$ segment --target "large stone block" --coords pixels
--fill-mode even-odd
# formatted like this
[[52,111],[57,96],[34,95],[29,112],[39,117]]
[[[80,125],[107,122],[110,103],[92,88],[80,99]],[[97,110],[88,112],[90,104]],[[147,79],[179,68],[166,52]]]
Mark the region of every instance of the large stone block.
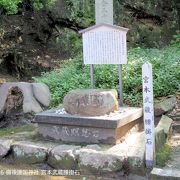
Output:
[[4,139],[0,139],[0,159],[4,157],[6,154],[7,156],[7,154],[9,151],[11,146],[12,140]]
[[126,164],[127,166],[127,163],[129,167],[131,172],[136,173],[142,173],[144,171],[145,167],[144,162],[145,148],[144,137],[144,133],[132,133],[127,137],[123,143],[119,144],[118,144],[107,150],[108,153],[110,154],[114,154],[117,156],[121,156]]
[[48,164],[57,169],[77,169],[77,159],[74,154],[74,151],[80,148],[80,146],[66,145],[59,145],[51,150],[49,154],[48,160]]
[[174,96],[171,97],[166,99],[155,103],[155,109],[154,107],[155,111],[155,115],[157,116],[160,116],[165,113],[171,110],[175,107],[176,103],[176,97]]
[[48,149],[44,147],[33,144],[35,143],[27,142],[22,142],[18,143],[14,143],[12,146],[12,151],[15,161],[15,162],[22,163],[30,164],[41,163],[45,162],[47,155]]
[[66,142],[87,143],[97,143],[114,144],[119,143],[120,138],[125,135],[126,131],[127,133],[134,125],[139,123],[141,119],[142,115],[142,108],[121,108],[121,111],[104,116],[84,116],[65,114],[60,114],[56,113],[56,110],[51,110],[46,112],[40,113],[35,115],[35,120],[38,124],[38,133],[45,138],[52,138],[57,140],[61,140]]
[[179,180],[180,178],[180,171],[179,169],[171,168],[162,168],[164,169],[157,168],[153,168],[153,170],[151,172],[151,179],[156,180]]
[[111,172],[120,171],[122,168],[122,158],[113,154],[107,154],[106,152],[93,150],[91,149],[81,149],[76,151],[76,155],[78,156],[79,168],[81,172],[89,172],[93,173],[104,172]]
[[38,132],[45,138],[51,139],[52,138],[57,140],[61,140],[65,142],[70,142],[83,143],[81,142],[88,143],[98,143],[115,144],[116,142],[116,136],[115,131],[114,129],[96,128],[85,127],[75,126],[69,126],[65,125],[59,126],[54,124],[53,126],[50,124],[40,124],[38,127]]
[[112,90],[92,89],[88,89],[86,90],[73,90],[68,93],[65,97],[63,103],[66,112],[67,112],[71,114],[85,115],[90,116],[98,116],[108,114],[111,112],[117,111],[118,109],[117,93],[116,90]]
[[39,102],[43,105],[47,107],[49,106],[50,102],[50,93],[49,89],[47,85],[42,83],[32,83],[33,92],[34,96],[38,101]]
[[44,84],[40,83],[32,83],[34,84],[23,82],[12,82],[8,83],[4,83],[4,84],[0,86],[0,114],[3,114],[6,108],[6,101],[9,94],[9,90],[14,88],[17,87],[19,88],[23,95],[23,112],[25,113],[29,113],[33,112],[37,113],[42,111],[41,105],[48,106],[50,102],[50,95],[48,87]]
[[165,129],[164,130],[165,134],[167,134],[167,136],[170,131],[173,120],[167,116],[163,115],[160,120],[157,126],[157,127]]
[[155,147],[156,151],[162,150],[161,149],[164,145],[166,142],[166,138],[164,130],[162,127],[156,127],[155,130]]

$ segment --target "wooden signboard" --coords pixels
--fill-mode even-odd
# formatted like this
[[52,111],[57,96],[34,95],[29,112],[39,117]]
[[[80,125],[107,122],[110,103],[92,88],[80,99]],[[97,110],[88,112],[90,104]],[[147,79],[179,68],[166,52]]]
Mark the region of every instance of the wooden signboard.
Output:
[[84,64],[127,64],[127,53],[126,36],[128,29],[126,28],[121,27],[107,24],[100,24],[91,27],[81,31],[79,32],[83,34],[83,46]]

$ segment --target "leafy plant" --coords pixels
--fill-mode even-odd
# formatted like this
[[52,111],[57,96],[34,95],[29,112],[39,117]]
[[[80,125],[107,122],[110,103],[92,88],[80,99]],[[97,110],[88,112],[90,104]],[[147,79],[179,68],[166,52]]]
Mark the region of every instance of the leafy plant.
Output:
[[[7,12],[7,14],[16,14],[18,11],[18,5],[24,2],[22,1],[24,0],[0,0],[0,4]],[[47,5],[49,7],[53,6],[57,0],[48,0],[47,3],[47,4],[45,3],[41,0],[32,0],[33,7],[38,10],[39,10],[45,7],[45,5]]]
[[68,54],[71,56],[77,55],[79,51],[80,52],[82,48],[82,41],[79,34],[79,37],[76,32],[72,30],[65,28],[63,29],[61,29],[61,34],[57,37],[56,38],[56,45],[60,50],[61,48],[61,53]]
[[[133,105],[141,105],[142,101],[142,85],[141,68],[143,63],[148,60],[152,64],[153,68],[154,94],[155,97],[161,96],[165,96],[179,91],[180,67],[179,69],[180,58],[180,52],[179,48],[170,46],[162,49],[150,49],[134,48],[129,50],[128,55],[128,64],[123,66],[123,75],[124,95],[125,103]],[[82,88],[88,88],[90,83],[89,66],[83,64],[82,55],[79,55],[75,58],[70,60],[63,68],[46,73],[43,73],[41,77],[33,78],[38,82],[43,82],[49,86],[52,96],[52,106],[55,106],[62,102],[63,99],[67,92],[73,89]],[[119,90],[118,71],[118,67],[115,65],[95,65],[95,84],[97,88],[113,88]]]
[[50,7],[54,5],[57,0],[48,0],[46,3],[41,0],[33,0],[33,5],[35,9],[39,10],[43,8],[45,8],[45,6]]
[[88,0],[90,1],[82,0],[65,0],[67,9],[68,11],[68,18],[73,21],[74,20],[79,23],[83,24],[85,26],[89,26],[90,24],[94,24],[94,17],[95,13],[94,0]]
[[171,41],[171,45],[176,47],[180,48],[180,33],[178,32],[177,34],[173,36],[173,40]]
[[21,1],[23,0],[0,0],[0,5],[2,5],[6,10],[8,15],[9,14],[13,14],[17,13],[18,9],[18,4],[23,2]]

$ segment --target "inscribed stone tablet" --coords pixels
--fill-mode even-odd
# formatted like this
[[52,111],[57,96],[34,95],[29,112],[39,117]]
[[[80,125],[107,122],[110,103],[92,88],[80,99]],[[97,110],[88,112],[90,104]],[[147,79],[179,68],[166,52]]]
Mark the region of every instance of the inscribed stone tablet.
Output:
[[113,0],[96,0],[95,4],[96,8],[96,24],[103,23],[113,24]]

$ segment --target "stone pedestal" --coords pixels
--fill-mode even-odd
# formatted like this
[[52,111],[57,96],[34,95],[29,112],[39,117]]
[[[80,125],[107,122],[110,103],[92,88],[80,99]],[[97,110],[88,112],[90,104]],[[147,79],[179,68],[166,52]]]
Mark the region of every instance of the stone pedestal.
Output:
[[35,120],[38,124],[38,133],[45,138],[49,138],[57,140],[61,140],[66,142],[85,143],[97,143],[114,144],[118,143],[119,139],[129,130],[136,124],[139,123],[142,116],[142,108],[135,108],[125,107],[127,108],[122,108],[117,112],[109,115],[99,116],[92,116],[94,117],[86,116],[82,116],[66,114],[64,113],[58,115],[57,110],[52,110],[37,114],[36,113]]

